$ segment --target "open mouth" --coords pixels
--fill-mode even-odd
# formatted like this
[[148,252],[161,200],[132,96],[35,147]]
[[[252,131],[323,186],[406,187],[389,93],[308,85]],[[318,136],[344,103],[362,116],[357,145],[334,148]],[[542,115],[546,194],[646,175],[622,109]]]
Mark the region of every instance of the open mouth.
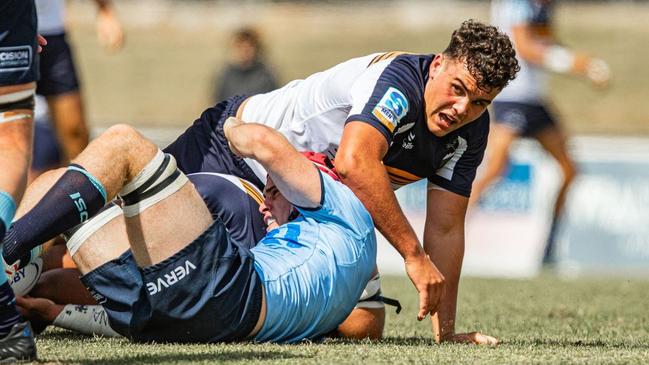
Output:
[[443,129],[445,129],[449,128],[454,124],[457,122],[444,113],[439,113],[439,119],[443,122],[442,125]]
[[267,228],[268,229],[272,229],[271,226],[272,225],[276,223],[277,223],[277,221],[274,217],[270,215],[266,215],[265,217],[264,215],[264,223],[266,224]]

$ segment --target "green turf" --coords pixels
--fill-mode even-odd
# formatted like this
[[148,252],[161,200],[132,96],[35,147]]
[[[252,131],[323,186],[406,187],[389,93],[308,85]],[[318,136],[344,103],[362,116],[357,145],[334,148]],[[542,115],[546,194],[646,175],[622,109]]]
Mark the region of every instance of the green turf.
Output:
[[457,330],[466,331],[478,330],[499,337],[503,343],[495,348],[448,344],[437,345],[432,342],[428,320],[419,323],[415,320],[417,300],[411,289],[408,279],[399,277],[384,277],[384,291],[386,295],[398,297],[405,308],[398,316],[389,309],[384,340],[377,343],[329,340],[324,343],[306,343],[295,345],[248,344],[226,345],[135,345],[123,340],[84,337],[60,330],[47,330],[38,340],[39,359],[43,362],[98,364],[179,364],[183,363],[274,364],[321,364],[325,363],[368,364],[413,364],[422,363],[445,364],[643,364],[649,363],[649,281],[631,281],[620,279],[566,281],[549,275],[530,280],[463,279],[461,290]]

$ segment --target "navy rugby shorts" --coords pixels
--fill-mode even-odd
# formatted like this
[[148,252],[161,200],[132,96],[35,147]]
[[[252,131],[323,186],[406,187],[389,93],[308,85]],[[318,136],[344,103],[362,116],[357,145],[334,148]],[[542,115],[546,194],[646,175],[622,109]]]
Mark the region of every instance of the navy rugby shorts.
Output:
[[130,251],[86,274],[81,279],[93,296],[107,311],[111,327],[120,334],[134,341],[143,342],[230,342],[244,339],[253,329],[259,318],[262,301],[262,284],[254,268],[252,252],[230,239],[224,226],[218,219],[213,225],[194,241],[174,255],[158,264],[143,268],[138,267]]
[[63,158],[63,154],[55,132],[48,119],[47,121],[36,121],[33,125],[34,128],[33,151],[32,163],[31,168],[35,170],[46,170],[58,167],[62,165]]
[[546,106],[538,104],[530,104],[514,102],[493,102],[493,119],[495,123],[507,126],[516,132],[519,136],[526,137],[533,137],[545,128],[554,127],[556,124],[555,120],[549,111]]
[[37,81],[39,74],[39,66],[38,47],[36,39],[37,25],[37,17],[33,0],[2,0],[0,4],[0,85],[17,85]]
[[69,92],[79,90],[79,85],[76,70],[69,45],[66,40],[65,34],[49,35],[46,37],[48,44],[43,49],[40,55],[40,79],[37,85],[37,93],[45,96],[60,95]]
[[236,96],[227,99],[204,111],[198,119],[181,135],[162,151],[174,156],[180,170],[187,174],[199,172],[210,172],[230,174],[247,180],[256,185],[259,189],[263,189],[264,184],[242,158],[235,155],[229,149],[227,141],[223,133],[223,124],[228,117],[236,115],[237,108],[248,97],[244,96]]

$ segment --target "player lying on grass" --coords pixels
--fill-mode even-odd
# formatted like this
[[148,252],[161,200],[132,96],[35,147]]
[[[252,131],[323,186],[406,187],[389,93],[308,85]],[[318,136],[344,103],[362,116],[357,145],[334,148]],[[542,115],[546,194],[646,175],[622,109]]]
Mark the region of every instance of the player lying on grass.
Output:
[[[32,322],[32,326],[38,333],[48,325],[53,324],[59,327],[87,334],[113,336],[118,335],[110,328],[105,311],[90,295],[79,279],[79,271],[74,267],[62,267],[61,258],[66,251],[58,249],[66,245],[57,245],[46,253],[46,262],[52,262],[57,267],[43,273],[37,285],[33,288],[28,297],[17,299],[25,317]],[[230,175],[211,173],[196,173],[187,176],[205,202],[214,219],[220,219],[234,240],[248,248],[253,248],[266,233],[266,225],[260,212],[265,210],[262,193],[247,181]],[[380,280],[378,272],[368,283],[358,303],[352,312],[338,328],[335,335],[351,338],[368,338],[376,339],[381,337],[384,324],[385,311],[380,288]],[[19,217],[34,206],[46,191],[61,175],[63,170],[49,172],[29,187],[17,213]],[[127,242],[119,241],[111,241],[112,245],[123,245],[122,249],[114,248],[121,252],[129,250]],[[84,231],[80,230],[70,238],[72,247]],[[328,169],[325,160],[318,164],[322,169]],[[310,154],[312,160],[325,157]],[[108,235],[107,228],[103,228],[104,235]],[[124,229],[120,226],[115,228]]]
[[[174,158],[164,153],[129,126],[114,126],[90,144],[37,204],[21,220],[46,220],[49,224],[49,236],[70,229],[80,214],[94,217],[75,233],[80,238],[67,242],[73,258],[93,296],[106,309],[112,329],[134,341],[185,342],[213,342],[252,339],[259,341],[291,342],[319,337],[335,329],[352,311],[375,267],[376,243],[372,221],[366,209],[348,188],[317,169],[277,132],[258,124],[240,124],[231,121],[224,125],[224,132],[236,154],[259,161],[270,173],[264,192],[268,208],[267,221],[274,220],[281,226],[269,231],[256,247],[249,250],[230,238],[222,222],[213,220],[207,207],[194,187],[176,167]],[[125,205],[120,209],[112,205],[97,214],[105,204],[119,194]],[[129,242],[132,254],[124,254],[113,242]],[[125,230],[114,230],[111,226],[124,224]]]
[[[235,156],[228,147],[222,126],[228,117],[237,115],[244,120],[260,123],[278,130],[299,150],[310,150],[336,156],[336,167],[344,183],[350,187],[368,209],[378,229],[403,257],[407,274],[419,293],[419,320],[438,312],[431,320],[436,341],[485,343],[484,336],[475,333],[455,334],[456,303],[464,249],[464,220],[472,183],[484,153],[489,127],[487,106],[515,75],[519,67],[509,38],[494,27],[474,21],[466,21],[452,35],[448,47],[440,54],[409,54],[401,52],[378,53],[352,59],[266,94],[230,98],[208,109],[174,142],[164,150],[176,158],[179,167],[184,173],[215,172],[232,174],[252,182],[261,188],[266,176],[264,168],[252,159]],[[398,204],[392,189],[422,179],[429,180],[426,195],[427,212],[422,245]],[[29,253],[30,249],[44,242],[47,224],[37,222],[27,224],[19,221],[10,230],[5,245],[4,259],[11,264]]]

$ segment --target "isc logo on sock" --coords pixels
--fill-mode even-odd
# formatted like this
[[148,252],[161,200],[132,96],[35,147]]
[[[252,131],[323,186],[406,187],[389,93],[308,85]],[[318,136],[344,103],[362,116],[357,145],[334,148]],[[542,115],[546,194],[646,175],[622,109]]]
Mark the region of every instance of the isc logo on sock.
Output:
[[196,266],[187,259],[184,264],[176,267],[167,274],[163,276],[158,278],[155,282],[149,282],[145,284],[151,296],[155,295],[165,288],[173,285],[187,276],[191,271],[196,269]]
[[79,212],[80,223],[85,222],[89,217],[86,204],[84,200],[81,196],[79,192],[71,194],[68,196],[72,199],[76,206]]

